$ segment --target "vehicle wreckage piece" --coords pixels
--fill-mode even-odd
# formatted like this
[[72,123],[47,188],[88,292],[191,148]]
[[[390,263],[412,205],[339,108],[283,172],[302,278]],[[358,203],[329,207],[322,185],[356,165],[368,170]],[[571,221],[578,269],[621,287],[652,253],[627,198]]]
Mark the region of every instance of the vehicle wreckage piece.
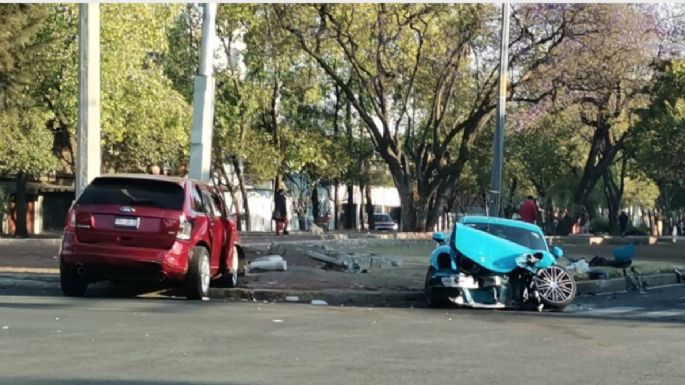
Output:
[[572,301],[576,293],[576,285],[572,274],[556,264],[556,258],[563,256],[563,251],[556,246],[550,251],[539,227],[519,221],[488,217],[467,217],[454,226],[448,245],[443,233],[435,233],[433,239],[439,244],[430,257],[431,265],[427,274],[424,288],[426,301],[430,306],[441,306],[449,303],[476,308],[528,308],[541,310],[545,307],[557,309],[562,309]]

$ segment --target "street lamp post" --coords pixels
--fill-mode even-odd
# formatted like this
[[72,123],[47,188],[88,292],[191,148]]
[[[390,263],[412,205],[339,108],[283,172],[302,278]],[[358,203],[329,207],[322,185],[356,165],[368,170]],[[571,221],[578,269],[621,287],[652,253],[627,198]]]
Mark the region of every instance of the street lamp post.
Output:
[[82,3],[79,7],[79,88],[78,111],[77,140],[77,152],[75,162],[76,169],[75,178],[75,189],[76,199],[80,195],[93,178],[99,175],[101,166],[100,131],[100,21],[99,3]]
[[502,6],[502,19],[501,40],[500,63],[499,90],[497,105],[497,120],[495,133],[493,143],[493,163],[491,175],[491,185],[488,215],[493,216],[499,216],[500,212],[502,181],[502,175],[504,151],[505,111],[506,97],[506,92],[508,57],[509,29],[509,3],[505,2]]
[[217,8],[217,3],[204,3],[203,8],[203,19],[200,66],[195,79],[194,92],[190,163],[189,177],[203,181],[210,181],[210,166],[211,158],[215,84],[213,72],[213,52],[215,37],[215,19]]

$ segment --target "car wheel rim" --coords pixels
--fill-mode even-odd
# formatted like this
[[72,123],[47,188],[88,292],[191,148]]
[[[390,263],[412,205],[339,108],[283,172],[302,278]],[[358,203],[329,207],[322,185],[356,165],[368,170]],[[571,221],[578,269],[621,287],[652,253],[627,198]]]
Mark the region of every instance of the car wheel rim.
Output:
[[201,262],[200,268],[202,292],[205,293],[208,291],[210,282],[210,273],[209,262],[207,257],[202,257]]
[[542,297],[550,303],[561,304],[573,298],[575,283],[572,276],[565,270],[557,266],[553,266],[549,268],[541,270],[535,278],[537,290]]

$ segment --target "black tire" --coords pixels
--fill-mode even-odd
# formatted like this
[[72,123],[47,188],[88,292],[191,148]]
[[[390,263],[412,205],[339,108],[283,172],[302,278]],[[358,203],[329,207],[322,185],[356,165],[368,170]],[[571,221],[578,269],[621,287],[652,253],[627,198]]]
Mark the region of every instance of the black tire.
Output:
[[243,249],[240,245],[236,245],[236,247],[238,254],[239,267],[238,272],[238,276],[241,277],[245,276],[246,272],[247,262],[245,254]]
[[188,271],[186,277],[186,298],[194,300],[206,298],[209,296],[209,291],[211,275],[210,266],[209,252],[206,247],[196,246],[191,251],[189,262]]
[[430,284],[430,280],[435,270],[431,265],[428,270],[425,278],[424,293],[424,298],[427,305],[432,308],[439,308],[447,306],[449,302],[447,297],[445,293],[441,292],[441,290],[433,288]]
[[87,278],[78,274],[75,266],[61,261],[60,264],[60,284],[63,295],[71,297],[84,297],[89,282]]
[[542,270],[534,277],[536,286],[542,302],[546,307],[557,310],[562,310],[572,302],[575,297],[577,290],[576,282],[572,274],[559,266],[555,265],[543,270]]
[[226,266],[220,277],[220,285],[223,287],[233,288],[237,287],[238,282],[239,270],[239,263],[240,265],[238,248],[234,244],[233,249],[233,255],[232,266]]

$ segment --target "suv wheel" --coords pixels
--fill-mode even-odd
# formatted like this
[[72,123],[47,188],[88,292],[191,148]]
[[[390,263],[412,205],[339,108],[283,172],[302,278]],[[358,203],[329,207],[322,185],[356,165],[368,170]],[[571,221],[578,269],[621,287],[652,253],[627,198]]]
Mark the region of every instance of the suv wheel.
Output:
[[201,299],[209,296],[209,292],[211,273],[210,269],[209,252],[205,247],[197,246],[192,249],[189,263],[188,272],[186,278],[186,295],[188,299]]
[[65,296],[76,297],[80,297],[84,296],[89,282],[88,282],[87,278],[78,274],[75,266],[64,262],[60,260],[60,284],[62,291]]

